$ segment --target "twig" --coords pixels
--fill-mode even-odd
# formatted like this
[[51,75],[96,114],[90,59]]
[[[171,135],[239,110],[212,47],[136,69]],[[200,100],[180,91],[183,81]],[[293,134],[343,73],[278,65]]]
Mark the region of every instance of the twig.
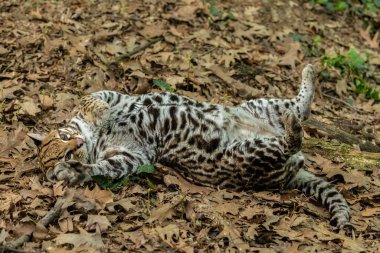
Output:
[[287,80],[291,79],[291,76],[287,76],[279,72],[277,72],[271,69],[263,67],[256,66],[255,68],[260,70],[263,71],[271,72],[272,73],[278,75]]
[[123,54],[119,56],[112,62],[109,65],[117,63],[122,60],[128,58],[129,58],[134,55],[141,51],[162,40],[163,40],[163,37],[161,36],[159,37],[153,38],[153,39],[149,41],[145,44],[138,47],[137,47],[130,52]]
[[25,251],[14,249],[9,248],[4,246],[0,246],[0,253],[33,253],[29,251]]
[[[63,205],[68,203],[66,193],[64,197],[62,197],[58,198],[53,208],[49,210],[49,212],[37,223],[46,227],[58,218],[61,214],[67,207],[69,205]],[[15,249],[21,246],[26,242],[30,241],[33,232],[30,233],[26,234],[25,234],[21,236],[4,247],[3,246],[3,251],[0,251],[1,252],[19,252]],[[18,251],[21,252],[23,251]]]
[[329,137],[338,140],[339,142],[351,145],[355,144],[359,146],[361,151],[364,151],[372,153],[380,153],[380,147],[368,141],[360,139],[360,138],[353,135],[340,129],[330,125],[324,123],[312,118],[311,118],[306,121],[303,124],[306,126],[320,130],[328,134]]
[[363,113],[362,112],[361,110],[354,107],[345,101],[341,99],[335,97],[327,94],[326,93],[322,93],[323,96],[330,98],[344,104],[345,105],[351,109],[359,113]]

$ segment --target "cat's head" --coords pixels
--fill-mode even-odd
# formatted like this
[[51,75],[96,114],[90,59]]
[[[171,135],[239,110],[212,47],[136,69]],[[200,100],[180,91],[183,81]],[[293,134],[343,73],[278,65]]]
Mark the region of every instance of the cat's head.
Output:
[[46,135],[44,135],[29,133],[28,136],[31,137],[38,148],[38,155],[40,164],[43,169],[47,169],[52,168],[59,162],[71,160],[76,160],[82,162],[86,161],[87,155],[86,146],[83,138],[79,133],[74,131],[70,129],[60,129],[56,130],[53,130]]

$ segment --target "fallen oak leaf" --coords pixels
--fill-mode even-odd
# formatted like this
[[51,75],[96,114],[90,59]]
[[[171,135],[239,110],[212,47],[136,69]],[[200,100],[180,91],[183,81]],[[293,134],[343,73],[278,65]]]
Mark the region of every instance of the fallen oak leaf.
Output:
[[224,214],[229,213],[233,215],[237,215],[239,212],[239,205],[233,202],[226,202],[228,203],[223,203],[216,206],[216,211],[220,213],[220,214]]
[[111,225],[110,221],[108,220],[106,216],[98,215],[88,215],[87,223],[86,224],[86,228],[87,230],[91,230],[96,228],[97,225],[100,231],[101,232],[105,232]]
[[166,186],[173,185],[178,185],[180,189],[184,192],[189,193],[203,193],[207,194],[213,191],[212,189],[205,187],[192,184],[191,183],[187,181],[175,172],[171,172],[173,171],[170,172],[176,174],[176,176],[170,175],[165,175],[164,177],[164,181],[166,185]]
[[378,30],[375,34],[373,38],[371,38],[370,31],[372,27],[369,25],[365,30],[360,28],[359,33],[361,36],[361,37],[365,39],[366,45],[367,43],[370,47],[375,49],[379,47],[379,36],[380,30]]
[[300,42],[296,41],[297,42],[291,42],[289,46],[290,47],[287,53],[280,58],[279,61],[278,65],[283,66],[291,66],[292,68],[292,70],[295,66],[295,62],[298,61],[298,51],[300,50],[301,46]]
[[237,248],[239,252],[247,252],[250,248],[250,246],[241,239],[240,232],[233,224],[232,222],[228,221],[227,221],[220,215],[215,215],[215,216],[219,222],[223,227],[223,229],[217,237],[217,238],[221,238],[226,237],[229,239],[231,244]]
[[162,36],[166,30],[164,29],[162,24],[154,24],[150,25],[146,25],[143,29],[139,31],[140,34],[146,38],[149,39],[160,36]]
[[41,112],[41,110],[37,105],[32,98],[28,97],[25,97],[23,102],[20,105],[19,113],[22,114],[24,114],[32,116],[36,116],[37,113]]
[[376,216],[380,215],[380,207],[373,207],[371,208],[367,208],[361,212],[362,216],[365,217],[369,217]]
[[74,248],[80,247],[81,246],[85,246],[89,248],[102,249],[106,247],[101,239],[101,235],[97,233],[93,234],[91,234],[79,227],[78,228],[78,229],[80,233],[78,234],[73,233],[63,234],[58,235],[54,240],[55,241],[57,245],[70,244],[74,246]]
[[92,190],[91,190],[88,188],[85,189],[83,193],[84,196],[90,199],[93,199],[99,205],[101,209],[105,207],[107,205],[105,204],[112,203],[113,201],[113,194],[111,191],[107,190],[102,190],[96,185],[94,189]]
[[214,65],[209,68],[214,74],[225,82],[234,92],[236,94],[244,98],[245,97],[258,97],[263,94],[260,90],[256,89],[245,84],[239,81],[234,79],[228,75],[226,70],[221,67],[217,65]]
[[175,209],[179,204],[183,202],[183,197],[178,197],[171,203],[167,203],[156,209],[152,210],[151,215],[146,221],[146,223],[151,223],[157,220],[163,220],[169,218],[173,216],[176,210]]
[[53,99],[49,96],[47,95],[39,94],[39,98],[41,106],[44,109],[48,109],[53,107],[54,103],[54,99]]
[[162,240],[170,246],[170,247],[175,248],[175,246],[176,242],[172,239],[177,238],[179,238],[179,229],[178,225],[174,224],[170,224],[164,227],[156,227],[155,230],[161,239]]
[[120,206],[127,212],[129,212],[135,208],[136,206],[137,205],[133,204],[130,198],[125,198],[127,199],[122,199],[118,201],[112,203],[108,203],[106,206],[109,211],[114,212],[115,210],[115,206]]

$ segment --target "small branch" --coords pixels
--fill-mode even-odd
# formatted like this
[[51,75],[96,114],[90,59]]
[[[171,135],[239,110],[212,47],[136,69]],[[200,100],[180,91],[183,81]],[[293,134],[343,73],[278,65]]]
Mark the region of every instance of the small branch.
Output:
[[0,253],[33,253],[29,251],[25,251],[9,248],[4,246],[0,246]]
[[117,57],[113,62],[109,63],[109,65],[117,63],[122,60],[128,58],[129,58],[143,50],[160,41],[164,39],[163,38],[162,36],[154,38],[153,39],[149,41],[145,44],[138,47],[137,47],[130,52],[123,54]]
[[352,145],[354,144],[359,146],[362,152],[363,151],[375,153],[380,153],[380,147],[368,141],[360,139],[357,137],[349,133],[330,125],[328,125],[312,118],[304,122],[303,125],[307,126],[311,128],[315,128],[324,132],[331,138],[338,140],[339,142],[347,144]]
[[345,101],[341,99],[335,97],[327,94],[326,93],[322,93],[323,95],[324,96],[332,99],[344,104],[345,105],[350,108],[350,109],[355,111],[359,113],[363,113],[362,112],[361,110],[354,107]]
[[[49,212],[37,223],[46,227],[58,218],[67,207],[68,199],[67,201],[67,196],[71,194],[66,195],[65,193],[65,196],[58,198],[53,208],[49,210]],[[32,232],[28,234],[25,234],[21,236],[4,247],[4,251],[1,251],[0,247],[0,252],[22,252],[23,251],[18,251],[15,249],[21,246],[26,242],[30,241],[33,232]]]
[[281,73],[268,68],[256,66],[255,68],[261,71],[265,71],[270,72],[279,76],[286,80],[288,80],[292,78],[289,76],[287,76]]
[[249,86],[235,79],[228,75],[226,70],[220,66],[216,64],[208,68],[213,72],[213,74],[225,82],[226,85],[237,95],[244,98],[249,97],[259,97],[262,95],[262,91],[259,90],[255,88]]

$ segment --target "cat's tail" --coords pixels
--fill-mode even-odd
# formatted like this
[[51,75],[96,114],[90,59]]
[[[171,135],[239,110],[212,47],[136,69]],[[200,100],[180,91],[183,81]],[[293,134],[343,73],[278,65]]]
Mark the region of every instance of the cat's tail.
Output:
[[350,209],[346,201],[342,195],[332,186],[328,182],[323,179],[316,176],[308,172],[301,168],[296,175],[290,181],[287,186],[287,188],[292,189],[297,189],[301,190],[304,194],[315,196],[322,205],[327,208],[331,215],[330,223],[335,226],[339,229],[343,229],[350,233],[353,228],[349,221],[350,219]]
[[295,111],[299,116],[300,120],[303,121],[309,118],[311,111],[311,103],[313,99],[315,91],[315,73],[313,65],[309,64],[303,69],[302,74],[302,78],[301,87],[299,92],[297,96],[291,100],[292,104],[296,105],[294,106],[296,111]]

